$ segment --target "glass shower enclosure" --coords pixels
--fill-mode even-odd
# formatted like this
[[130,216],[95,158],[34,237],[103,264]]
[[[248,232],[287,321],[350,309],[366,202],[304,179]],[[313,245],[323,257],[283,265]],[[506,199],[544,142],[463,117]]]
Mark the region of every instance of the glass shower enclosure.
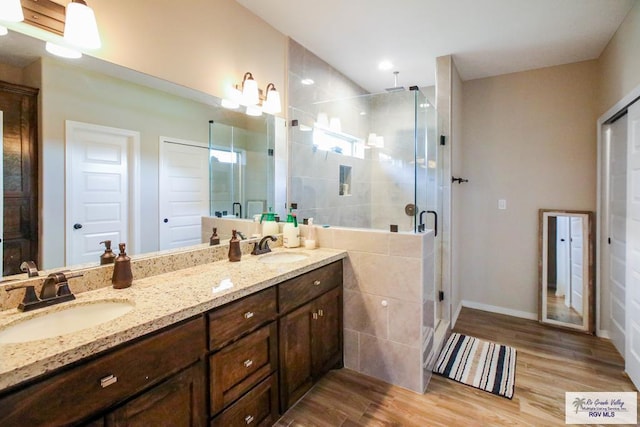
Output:
[[317,103],[307,107],[305,111],[291,107],[290,154],[288,201],[298,203],[298,218],[314,218],[314,223],[348,227],[415,232],[436,228],[436,216],[442,209],[439,145],[437,139],[437,115],[432,103],[421,90],[407,90],[366,95]]

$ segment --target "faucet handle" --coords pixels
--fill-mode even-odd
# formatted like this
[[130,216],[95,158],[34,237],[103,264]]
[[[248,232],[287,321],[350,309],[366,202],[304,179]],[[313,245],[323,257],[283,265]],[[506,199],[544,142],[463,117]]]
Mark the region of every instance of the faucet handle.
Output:
[[35,261],[25,261],[21,263],[20,268],[21,271],[27,273],[29,278],[30,277],[38,277],[38,270]]
[[9,285],[4,288],[8,292],[18,289],[25,289],[24,297],[18,308],[22,311],[25,306],[39,301],[39,299],[36,295],[34,285]]

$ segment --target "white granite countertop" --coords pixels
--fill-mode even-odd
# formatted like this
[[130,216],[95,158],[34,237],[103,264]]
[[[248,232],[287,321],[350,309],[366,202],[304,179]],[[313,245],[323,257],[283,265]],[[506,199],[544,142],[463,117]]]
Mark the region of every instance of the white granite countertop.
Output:
[[[264,289],[288,279],[346,257],[346,251],[322,248],[307,250],[299,249],[274,249],[273,252],[303,252],[310,256],[302,261],[277,264],[267,264],[257,261],[261,257],[243,255],[241,262],[219,261],[134,281],[130,288],[119,290],[109,287],[77,294],[75,300],[32,312],[22,313],[14,309],[0,312],[0,330],[13,323],[26,318],[37,316],[75,304],[89,304],[96,301],[127,301],[135,305],[133,310],[122,316],[100,325],[57,337],[22,343],[0,344],[0,391],[7,388],[136,338]],[[233,288],[214,293],[211,289],[225,279],[231,279]],[[73,280],[69,284],[73,291]]]

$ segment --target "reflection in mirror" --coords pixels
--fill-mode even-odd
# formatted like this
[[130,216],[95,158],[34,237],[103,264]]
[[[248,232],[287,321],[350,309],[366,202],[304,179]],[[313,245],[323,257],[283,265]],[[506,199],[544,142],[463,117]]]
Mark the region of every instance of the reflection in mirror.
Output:
[[592,213],[585,211],[540,210],[540,257],[539,261],[540,273],[540,297],[539,320],[543,323],[592,333],[594,320],[593,268],[592,251],[593,244],[592,225]]
[[[276,132],[282,134],[282,130],[274,130],[274,117],[269,115],[255,118],[239,112],[222,108],[219,98],[87,56],[75,61],[63,60],[47,55],[42,41],[10,30],[0,44],[0,79],[39,89],[37,142],[39,168],[37,177],[40,200],[35,204],[40,222],[35,229],[39,230],[35,260],[41,269],[55,269],[72,264],[66,248],[75,224],[83,224],[81,231],[90,230],[86,223],[65,217],[67,171],[65,156],[69,136],[64,128],[68,122],[127,131],[139,135],[138,157],[140,184],[135,200],[138,210],[139,226],[129,226],[128,235],[113,238],[128,242],[127,251],[130,255],[145,254],[167,248],[192,244],[192,240],[181,241],[181,236],[170,236],[166,245],[162,244],[163,225],[169,223],[171,217],[160,212],[162,184],[172,185],[161,178],[162,145],[188,142],[194,146],[203,146],[207,173],[209,164],[208,145],[209,120],[233,129],[236,134],[247,133],[255,137],[234,140],[217,138],[214,145],[225,150],[241,149],[245,154],[241,187],[243,192],[229,199],[230,205],[219,206],[231,214],[233,203],[242,203],[242,216],[247,217],[249,201],[274,199],[274,157],[268,157],[270,142]],[[84,251],[93,264],[97,264],[103,249],[99,242],[106,239],[95,237]],[[235,187],[240,183],[226,183],[217,178],[209,184],[213,192],[204,205],[217,198],[216,189]],[[15,256],[14,264],[20,265],[22,256]],[[254,191],[254,183],[260,187]]]

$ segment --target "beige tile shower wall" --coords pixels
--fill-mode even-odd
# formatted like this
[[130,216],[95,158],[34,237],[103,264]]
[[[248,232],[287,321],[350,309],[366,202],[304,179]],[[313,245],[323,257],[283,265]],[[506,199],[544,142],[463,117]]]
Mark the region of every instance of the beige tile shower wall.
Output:
[[[344,354],[346,367],[420,393],[424,391],[430,377],[423,372],[423,360],[429,358],[422,353],[431,348],[423,346],[429,330],[433,330],[433,296],[423,294],[433,291],[433,233],[416,234],[390,233],[385,231],[338,228],[318,228],[317,237],[321,246],[344,249],[349,252],[344,269]],[[303,227],[303,236],[308,232]],[[427,307],[430,300],[431,308]]]

